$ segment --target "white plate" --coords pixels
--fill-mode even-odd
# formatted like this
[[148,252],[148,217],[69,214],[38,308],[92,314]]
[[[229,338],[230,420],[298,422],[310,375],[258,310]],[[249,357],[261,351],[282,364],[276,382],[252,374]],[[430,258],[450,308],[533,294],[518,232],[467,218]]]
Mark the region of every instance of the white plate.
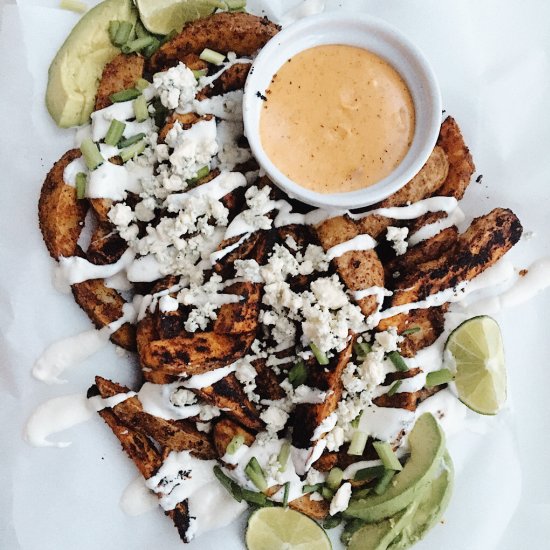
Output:
[[[96,373],[127,383],[133,381],[127,359],[119,357],[111,347],[70,373],[68,383],[61,387],[46,387],[29,376],[33,362],[47,344],[90,327],[86,318],[69,297],[56,293],[49,282],[51,265],[37,227],[36,202],[43,177],[54,161],[71,145],[71,138],[51,124],[42,106],[47,64],[76,18],[73,14],[29,5],[57,5],[57,0],[20,1],[26,24],[23,28],[13,7],[2,13],[0,112],[2,127],[0,134],[0,269],[0,413],[2,420],[0,523],[0,548],[10,550],[182,549],[173,525],[159,510],[138,518],[125,516],[118,507],[119,495],[136,474],[131,462],[121,454],[118,442],[98,418],[61,436],[74,442],[67,450],[29,448],[21,439],[22,426],[35,405],[48,398],[85,390]],[[536,258],[550,254],[550,242],[547,238],[550,170],[547,147],[550,142],[550,32],[550,4],[542,1],[486,0],[441,1],[437,0],[345,1],[345,7],[361,7],[399,27],[423,49],[439,77],[445,108],[458,119],[483,179],[480,184],[472,182],[463,204],[468,215],[478,215],[496,206],[512,207],[535,238],[521,242],[510,256],[518,266],[526,266]],[[548,472],[550,409],[548,402],[550,344],[548,337],[550,298],[549,293],[528,304],[498,317],[504,333],[510,381],[510,410],[487,422],[491,429],[486,435],[470,434],[450,442],[451,453],[462,466],[458,471],[455,494],[444,521],[416,549],[427,550],[511,550],[546,547],[550,538],[550,478]],[[241,524],[198,539],[189,549],[243,549]],[[277,11],[283,4],[272,1],[270,11]]]

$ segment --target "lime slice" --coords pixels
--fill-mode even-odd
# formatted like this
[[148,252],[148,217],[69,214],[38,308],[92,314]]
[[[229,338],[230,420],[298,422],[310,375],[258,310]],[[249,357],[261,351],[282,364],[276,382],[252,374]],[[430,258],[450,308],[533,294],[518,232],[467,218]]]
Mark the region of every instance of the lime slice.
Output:
[[304,514],[287,508],[276,507],[260,508],[250,516],[246,533],[246,543],[248,550],[328,550],[332,548],[329,538],[323,529],[314,521]]
[[454,361],[456,370],[455,379],[456,386],[460,400],[467,406],[478,413],[488,415],[494,415],[501,409],[506,400],[506,373],[502,338],[499,326],[495,320],[487,316],[479,316],[465,321],[451,333],[445,345],[445,352],[450,354]]
[[185,23],[211,15],[221,3],[213,0],[135,0],[143,25],[151,32],[157,34],[169,34],[172,30],[180,31]]

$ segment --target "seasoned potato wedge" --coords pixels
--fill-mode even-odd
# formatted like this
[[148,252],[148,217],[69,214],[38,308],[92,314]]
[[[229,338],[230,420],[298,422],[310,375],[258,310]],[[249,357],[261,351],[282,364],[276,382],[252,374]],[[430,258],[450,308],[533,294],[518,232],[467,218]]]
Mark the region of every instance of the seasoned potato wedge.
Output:
[[396,408],[405,409],[411,411],[415,411],[418,405],[423,401],[446,387],[446,384],[429,388],[424,388],[416,392],[404,392],[396,393],[391,396],[386,393],[372,400],[374,404],[380,407]]
[[112,227],[104,224],[98,224],[93,233],[86,253],[86,258],[91,262],[98,265],[104,265],[116,263],[127,249],[128,245]]
[[266,19],[243,13],[218,13],[208,18],[193,22],[184,27],[180,34],[162,46],[152,57],[148,62],[147,68],[150,73],[154,73],[175,65],[189,54],[200,54],[204,48],[209,48],[215,51],[226,53],[230,51],[234,52],[238,55],[251,55],[259,49],[272,37],[278,32],[279,27]]
[[257,328],[259,311],[261,285],[256,283],[246,282],[237,282],[225,289],[224,292],[228,294],[234,294],[242,297],[241,302],[224,304],[219,310],[213,326],[213,332],[221,334],[237,334],[255,332]]
[[227,447],[234,437],[238,435],[242,436],[244,438],[243,443],[249,446],[254,442],[255,436],[240,425],[234,421],[228,418],[223,418],[217,421],[212,430],[212,435],[215,449],[216,449],[218,457],[222,457],[226,454]]
[[230,66],[219,78],[215,80],[212,86],[208,86],[204,88],[198,93],[197,98],[199,100],[218,95],[221,95],[231,91],[243,89],[251,64],[249,63],[237,63]]

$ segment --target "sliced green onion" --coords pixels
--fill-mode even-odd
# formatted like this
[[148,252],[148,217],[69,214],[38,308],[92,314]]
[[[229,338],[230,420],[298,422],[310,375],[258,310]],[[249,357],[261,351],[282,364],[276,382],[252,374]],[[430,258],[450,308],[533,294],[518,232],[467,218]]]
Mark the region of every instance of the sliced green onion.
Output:
[[390,388],[387,394],[388,396],[392,396],[395,394],[402,384],[402,380],[398,380],[394,382]]
[[150,36],[150,34],[144,26],[142,22],[138,20],[135,26],[135,30],[137,38],[142,38]]
[[138,79],[135,85],[135,88],[140,91],[142,91],[147,88],[150,84],[150,82],[143,78],[139,78],[141,79]]
[[188,185],[193,185],[200,181],[200,180],[208,175],[211,169],[207,166],[203,166],[198,170],[196,175],[195,177],[188,180],[187,181]]
[[371,345],[365,342],[356,342],[353,346],[355,353],[358,357],[364,357],[369,353],[373,350],[372,349]]
[[263,470],[255,457],[252,457],[245,468],[245,473],[256,487],[261,491],[265,491],[267,488],[267,482]]
[[196,79],[199,80],[199,78],[203,77],[207,75],[208,71],[207,69],[200,69],[198,70],[194,70],[192,71]]
[[321,494],[325,500],[330,501],[331,501],[334,495],[334,491],[333,491],[326,486],[323,486],[321,490]]
[[123,90],[112,94],[109,96],[111,101],[114,103],[121,102],[129,101],[134,99],[141,95],[141,91],[140,91],[135,88],[131,88],[129,89]]
[[325,352],[321,351],[317,346],[316,344],[312,343],[311,342],[310,347],[310,348],[313,353],[319,364],[320,365],[327,365],[329,364],[329,360]]
[[449,369],[446,368],[439,370],[428,373],[426,377],[426,387],[432,387],[447,383],[453,380],[453,375]]
[[361,416],[362,418],[363,411],[360,411],[360,412],[350,423],[353,428],[358,428],[360,422]]
[[421,328],[417,326],[418,327],[412,327],[403,331],[401,334],[403,336],[413,334],[418,332],[422,329]]
[[354,519],[347,521],[339,539],[347,546],[355,532],[365,525],[364,521],[360,519]]
[[119,152],[119,156],[120,156],[123,162],[127,162],[129,160],[142,153],[145,149],[145,141],[143,140],[123,149]]
[[199,58],[204,61],[216,65],[221,65],[224,61],[226,57],[225,55],[212,50],[208,48],[205,48],[200,55]]
[[111,20],[109,23],[108,31],[111,42],[114,46],[115,45],[116,35],[120,25],[120,21],[116,20]]
[[356,490],[354,490],[352,495],[354,499],[360,499],[365,497],[369,494],[370,494],[372,489],[370,487],[367,487]]
[[386,470],[382,477],[379,480],[374,488],[374,492],[378,495],[383,494],[387,489],[392,480],[396,473],[396,470]]
[[322,525],[325,530],[329,530],[334,528],[338,526],[342,521],[342,516],[339,514],[337,514],[333,516],[328,516],[324,521]]
[[143,49],[142,53],[145,57],[149,58],[150,57],[158,50],[161,45],[161,43],[156,37],[152,37],[153,39],[152,43],[150,45]]
[[149,115],[147,103],[145,97],[141,95],[135,99],[133,104],[135,116],[137,122],[142,122],[148,119]]
[[287,507],[288,503],[288,499],[290,486],[290,482],[286,482],[284,485],[283,502],[282,500],[283,507]]
[[388,442],[378,441],[373,443],[373,446],[386,469],[389,470],[399,471],[403,469],[403,467]]
[[78,200],[84,199],[86,195],[86,191],[87,177],[85,173],[79,172],[76,176],[75,181],[75,185],[77,197]]
[[303,360],[299,360],[290,370],[288,374],[288,378],[293,387],[295,388],[305,383],[308,375],[308,371],[306,366]]
[[165,124],[168,113],[168,109],[163,105],[158,97],[153,100],[152,104],[154,111],[154,117],[155,123],[157,127],[161,127]]
[[151,45],[154,41],[154,37],[150,36],[145,36],[147,37],[137,38],[134,40],[128,42],[121,47],[122,53],[128,54],[138,52],[146,48]]
[[82,142],[80,148],[82,154],[84,158],[86,164],[89,170],[94,170],[105,161],[99,150],[97,146],[92,140],[91,138],[85,138]]
[[325,483],[332,490],[337,490],[341,483],[343,479],[343,470],[337,467],[335,467],[330,470]]
[[146,135],[144,133],[140,133],[125,139],[120,140],[118,143],[118,147],[121,149],[127,147],[136,143],[143,139]]
[[85,3],[78,0],[60,0],[60,8],[64,9],[78,13],[84,13],[89,9]]
[[290,454],[291,445],[289,441],[285,441],[282,446],[278,455],[277,461],[279,462],[279,472],[285,472]]
[[364,432],[360,431],[356,431],[353,435],[348,449],[347,454],[352,455],[358,456],[362,455],[366,445],[368,438],[368,434]]
[[255,492],[247,489],[241,489],[242,499],[249,503],[257,505],[262,507],[273,506],[273,503],[262,493]]
[[129,40],[133,27],[132,23],[128,21],[119,21],[119,25],[114,39],[113,41],[115,45],[119,47],[123,45]]
[[228,9],[231,11],[242,9],[246,7],[246,0],[225,0]]
[[226,449],[226,454],[233,454],[243,445],[244,441],[244,436],[240,434],[234,436],[228,445]]
[[401,355],[397,351],[393,351],[389,353],[388,352],[387,356],[391,361],[398,371],[400,371],[404,372],[409,370],[409,369],[405,361]]
[[116,146],[122,138],[123,134],[126,124],[113,118],[110,125],[104,140],[106,145]]
[[321,491],[323,487],[323,483],[316,483],[318,484],[313,484],[311,485],[307,484],[303,485],[302,491],[304,494],[316,492]]
[[354,481],[364,481],[369,480],[380,477],[384,474],[386,470],[383,465],[379,465],[361,469],[356,472],[354,476]]
[[240,503],[243,499],[241,487],[227,476],[221,469],[217,464],[213,469],[214,473],[216,477],[228,492]]

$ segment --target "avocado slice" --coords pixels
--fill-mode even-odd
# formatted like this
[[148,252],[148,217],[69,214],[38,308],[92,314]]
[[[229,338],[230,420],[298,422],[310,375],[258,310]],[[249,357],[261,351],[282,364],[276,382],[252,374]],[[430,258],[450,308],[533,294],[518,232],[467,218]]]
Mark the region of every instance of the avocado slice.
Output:
[[409,435],[409,443],[411,450],[411,454],[402,471],[397,474],[389,488],[381,495],[372,494],[360,499],[352,499],[348,508],[344,513],[344,517],[353,517],[361,519],[368,523],[373,523],[393,516],[410,505],[423,489],[434,477],[440,465],[441,459],[445,450],[445,436],[435,417],[430,413],[425,413],[417,419],[416,423]]
[[354,531],[348,543],[348,550],[406,550],[420,540],[435,524],[440,518],[447,506],[452,492],[454,472],[452,461],[446,451],[439,464],[443,466],[442,471],[418,493],[416,498],[406,509],[387,519],[374,523],[367,523]]
[[50,114],[59,127],[68,127],[83,124],[87,122],[92,111],[99,81],[105,64],[114,58],[120,51],[111,43],[108,31],[109,20],[125,20],[134,23],[137,19],[137,12],[131,0],[105,0],[86,13],[75,26],[57,53],[49,68],[46,95],[46,105]]
[[439,522],[449,503],[452,494],[454,483],[454,467],[450,455],[446,452],[443,458],[443,470],[439,476],[431,482],[423,496],[419,501],[415,512],[411,519],[403,528],[399,534],[389,545],[388,550],[405,550],[411,547],[419,541]]

